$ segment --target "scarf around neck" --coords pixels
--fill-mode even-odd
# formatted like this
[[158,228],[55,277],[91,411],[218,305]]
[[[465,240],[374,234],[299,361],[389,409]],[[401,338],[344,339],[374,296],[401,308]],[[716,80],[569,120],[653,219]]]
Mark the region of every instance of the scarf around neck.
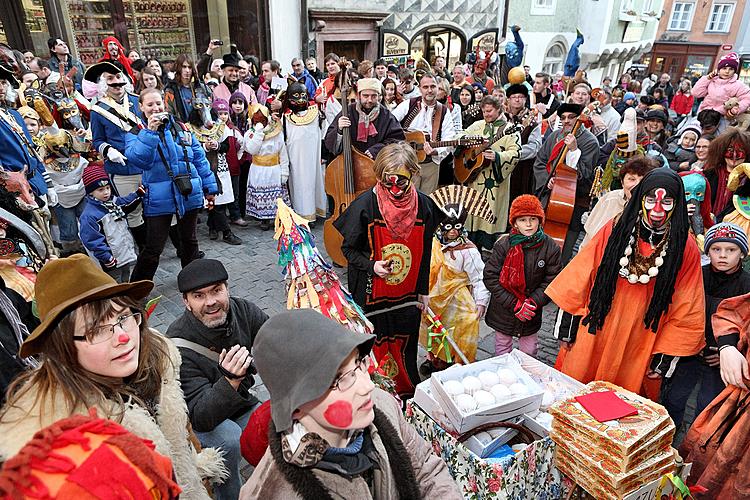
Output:
[[544,241],[545,235],[540,226],[537,232],[529,236],[521,235],[515,227],[511,232],[509,238],[510,242],[510,246],[503,263],[499,278],[500,285],[514,295],[520,301],[526,301],[526,290],[524,250],[538,247]]
[[408,190],[399,198],[393,197],[385,186],[379,181],[375,187],[375,193],[380,211],[385,221],[387,229],[395,239],[406,240],[411,233],[416,221],[418,206],[418,197],[416,188],[411,184]]
[[359,142],[367,142],[368,137],[377,135],[378,132],[374,124],[374,123],[378,118],[380,111],[380,106],[378,103],[368,114],[363,110],[358,99],[356,102],[356,109],[358,113],[357,140]]

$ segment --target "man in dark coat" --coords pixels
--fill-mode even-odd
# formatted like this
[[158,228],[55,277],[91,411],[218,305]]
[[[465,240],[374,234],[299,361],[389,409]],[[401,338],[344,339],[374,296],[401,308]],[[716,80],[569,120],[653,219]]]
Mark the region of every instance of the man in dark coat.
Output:
[[255,305],[244,299],[229,296],[227,271],[219,260],[199,259],[184,267],[177,276],[178,288],[183,295],[186,311],[170,325],[166,334],[179,348],[182,359],[180,378],[192,426],[202,446],[219,447],[223,450],[225,463],[229,471],[229,478],[222,484],[214,487],[218,499],[237,499],[241,485],[239,439],[253,410],[260,404],[252,389],[254,381],[251,372],[251,348],[258,329],[269,317]]
[[378,98],[381,92],[382,86],[378,80],[373,78],[364,78],[357,82],[358,91],[356,102],[348,106],[348,117],[344,117],[339,113],[329,127],[325,137],[325,146],[335,155],[341,154],[343,142],[343,129],[347,127],[351,137],[352,145],[359,151],[374,159],[386,143],[405,140],[405,135],[400,124],[387,108],[378,102]]
[[563,148],[567,143],[568,149],[566,156],[560,164],[577,171],[577,179],[574,208],[562,253],[563,264],[570,260],[578,234],[584,229],[580,217],[588,210],[590,203],[590,190],[593,182],[594,168],[598,162],[599,146],[596,137],[582,125],[574,136],[571,132],[583,109],[580,104],[565,103],[559,106],[557,113],[562,122],[562,128],[551,133],[544,141],[534,164],[535,191],[546,208],[558,172],[553,169],[560,159]]

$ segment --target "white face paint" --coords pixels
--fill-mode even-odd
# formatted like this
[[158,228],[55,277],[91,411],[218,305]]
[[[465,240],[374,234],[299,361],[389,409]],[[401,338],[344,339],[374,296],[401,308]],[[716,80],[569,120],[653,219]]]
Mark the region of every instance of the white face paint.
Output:
[[661,228],[668,220],[674,207],[674,198],[670,196],[664,188],[654,188],[646,194],[643,200],[643,214],[646,221],[651,228]]

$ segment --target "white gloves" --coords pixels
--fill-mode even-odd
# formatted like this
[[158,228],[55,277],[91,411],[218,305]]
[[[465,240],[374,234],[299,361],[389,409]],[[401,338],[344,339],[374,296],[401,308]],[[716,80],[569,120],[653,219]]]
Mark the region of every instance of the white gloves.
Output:
[[581,223],[585,225],[589,217],[590,213],[589,211],[585,212],[581,215]]
[[121,153],[116,149],[114,147],[110,147],[107,151],[106,155],[108,160],[114,163],[118,163],[122,165],[126,165],[127,158]]
[[262,123],[258,122],[253,127],[256,132],[260,132],[264,129],[264,125]]
[[50,207],[53,207],[57,205],[59,201],[58,196],[55,189],[51,187],[48,187],[47,194],[47,202]]

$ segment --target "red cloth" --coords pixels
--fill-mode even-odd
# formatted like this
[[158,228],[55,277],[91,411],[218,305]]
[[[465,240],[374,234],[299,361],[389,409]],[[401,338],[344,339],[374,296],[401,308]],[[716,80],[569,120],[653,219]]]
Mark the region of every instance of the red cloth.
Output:
[[563,136],[563,140],[560,140],[553,148],[546,166],[547,173],[550,173],[552,168],[554,164],[558,159],[563,148],[565,144]]
[[605,391],[601,392],[594,392],[575,397],[575,400],[593,417],[600,422],[604,422],[638,414],[638,410],[634,407],[621,399],[612,391]]
[[265,453],[268,446],[268,434],[269,424],[271,420],[271,407],[270,400],[267,400],[256,409],[251,415],[245,428],[240,437],[240,448],[242,456],[254,467],[256,467]]
[[717,182],[718,187],[715,199],[712,208],[712,213],[718,215],[724,210],[733,194],[734,193],[727,188],[727,183],[729,174],[724,166],[717,167],[718,183]]
[[382,183],[378,182],[375,189],[378,205],[387,227],[390,233],[397,239],[407,240],[412,231],[417,218],[418,202],[418,197],[416,188],[411,184],[407,191],[399,198],[394,198]]
[[513,294],[518,300],[522,302],[526,300],[526,284],[524,268],[525,263],[523,250],[521,243],[510,247],[508,251],[500,273],[499,279],[501,286]]
[[694,101],[694,97],[692,95],[688,95],[678,92],[674,96],[672,101],[671,108],[679,115],[686,115],[691,113]]
[[124,48],[118,39],[113,36],[108,36],[101,41],[104,49],[104,56],[97,62],[109,61],[113,61],[107,49],[108,42],[115,42],[119,48],[119,53],[116,61],[120,63],[125,69],[127,74],[132,82],[135,83],[135,79],[134,74]]

